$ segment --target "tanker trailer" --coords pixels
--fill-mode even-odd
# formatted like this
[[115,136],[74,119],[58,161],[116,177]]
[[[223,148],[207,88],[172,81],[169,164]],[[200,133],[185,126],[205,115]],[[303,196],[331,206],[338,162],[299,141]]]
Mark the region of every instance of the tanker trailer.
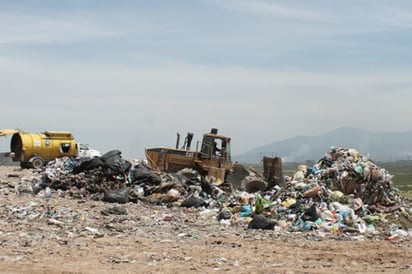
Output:
[[11,151],[10,156],[14,162],[20,162],[20,166],[23,168],[40,168],[47,162],[57,158],[67,156],[72,157],[76,157],[78,153],[78,148],[72,133],[65,131],[45,131],[41,133],[29,133],[17,130],[13,131],[3,131],[0,135],[13,134],[11,140],[10,147]]

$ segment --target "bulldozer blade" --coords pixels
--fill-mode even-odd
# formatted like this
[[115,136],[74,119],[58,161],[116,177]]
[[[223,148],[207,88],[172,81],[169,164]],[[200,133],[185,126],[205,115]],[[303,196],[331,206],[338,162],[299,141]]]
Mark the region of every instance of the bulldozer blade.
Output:
[[264,156],[263,159],[264,175],[263,173],[264,178],[268,183],[270,188],[274,187],[276,185],[283,186],[284,184],[282,172],[282,159],[279,157],[268,157]]
[[242,165],[238,163],[234,163],[231,171],[228,175],[227,173],[226,179],[225,181],[230,184],[233,190],[236,190],[240,188],[242,184],[242,181],[249,175],[250,175],[249,171]]

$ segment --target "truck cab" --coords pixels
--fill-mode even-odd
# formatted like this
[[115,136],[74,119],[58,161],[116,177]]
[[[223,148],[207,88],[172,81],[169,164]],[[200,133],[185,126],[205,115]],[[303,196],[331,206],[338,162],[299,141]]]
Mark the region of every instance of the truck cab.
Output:
[[101,153],[98,151],[94,149],[90,148],[88,144],[77,143],[76,145],[77,147],[77,157],[82,158],[90,158],[97,157],[101,156]]

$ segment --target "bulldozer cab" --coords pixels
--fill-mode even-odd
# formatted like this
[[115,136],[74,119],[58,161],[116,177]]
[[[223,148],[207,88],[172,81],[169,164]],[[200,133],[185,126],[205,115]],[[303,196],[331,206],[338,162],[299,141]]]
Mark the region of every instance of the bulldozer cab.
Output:
[[212,129],[210,133],[204,134],[202,141],[199,157],[200,159],[196,162],[203,169],[208,171],[208,176],[216,178],[223,181],[226,173],[230,171],[232,166],[231,157],[230,142],[230,138],[222,135],[217,135],[217,129]]
[[204,159],[219,159],[222,161],[231,161],[230,144],[230,138],[223,136],[215,134],[204,134],[201,149],[201,157]]

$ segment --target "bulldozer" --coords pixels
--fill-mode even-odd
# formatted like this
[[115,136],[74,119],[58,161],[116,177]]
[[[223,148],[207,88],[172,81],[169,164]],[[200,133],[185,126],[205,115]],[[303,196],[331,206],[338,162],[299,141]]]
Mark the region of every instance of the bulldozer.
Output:
[[156,170],[164,172],[177,172],[186,169],[190,169],[195,170],[210,181],[226,187],[232,191],[239,189],[254,192],[259,190],[263,191],[275,184],[279,184],[281,180],[282,166],[279,157],[274,158],[264,157],[264,169],[265,173],[261,175],[254,170],[246,169],[242,164],[232,161],[231,156],[231,138],[218,133],[218,128],[212,128],[209,133],[204,134],[201,142],[198,141],[194,150],[192,149],[193,133],[188,132],[181,147],[180,144],[180,135],[178,132],[175,148],[165,147],[146,148],[145,151],[146,158],[152,167]]

